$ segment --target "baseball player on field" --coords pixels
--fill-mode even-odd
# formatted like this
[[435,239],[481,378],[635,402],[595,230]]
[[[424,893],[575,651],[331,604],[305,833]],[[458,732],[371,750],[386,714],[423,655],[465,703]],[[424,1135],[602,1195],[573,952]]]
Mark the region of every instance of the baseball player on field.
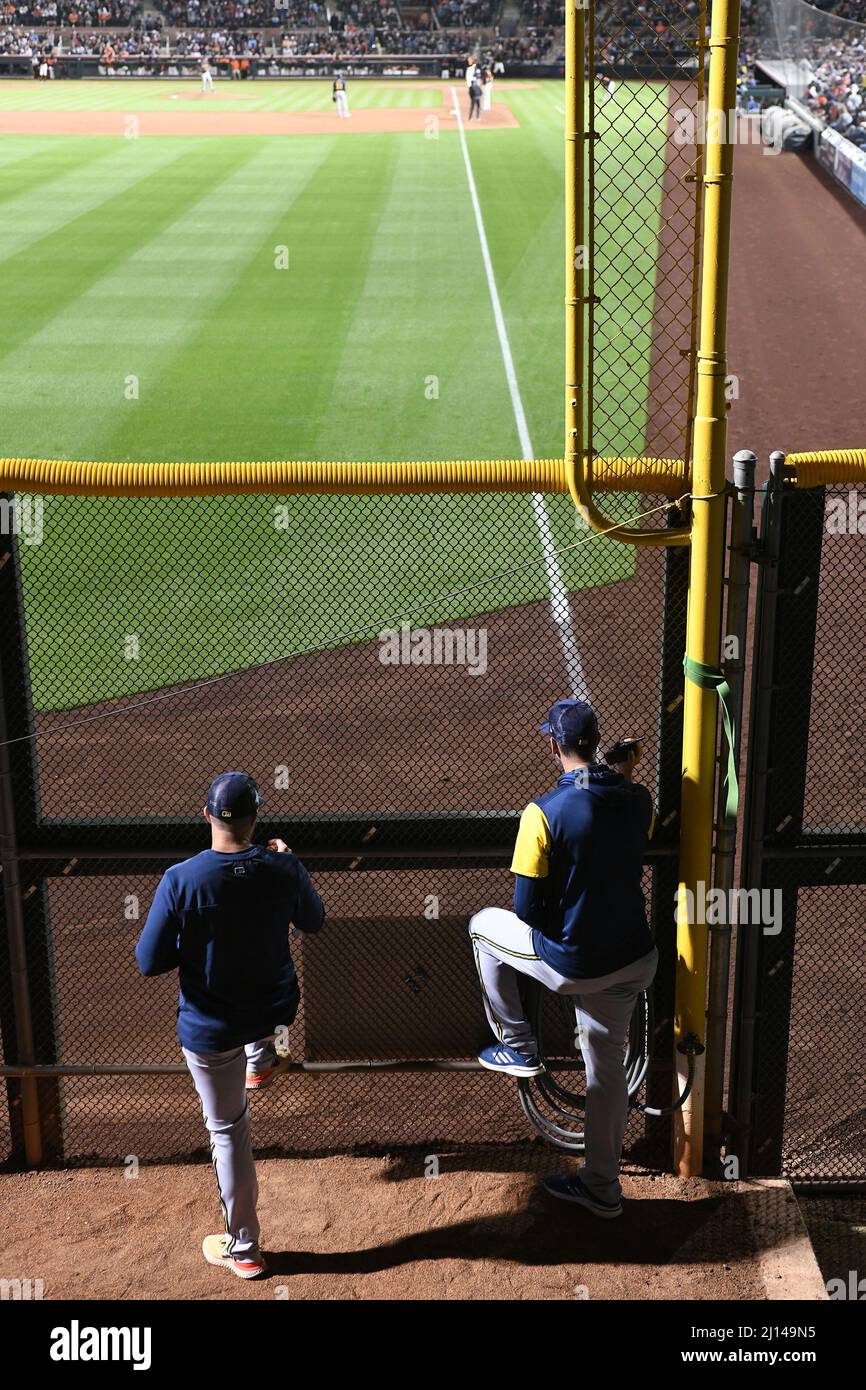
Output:
[[336,113],[339,118],[350,118],[351,114],[348,105],[347,84],[345,76],[342,72],[338,72],[332,84],[332,98],[336,105]]
[[207,91],[214,92],[214,85],[209,58],[206,56],[202,59],[201,66],[201,93],[203,94]]
[[157,976],[178,969],[181,988],[177,1022],[180,1044],[204,1111],[226,1232],[205,1237],[202,1248],[206,1260],[248,1280],[267,1270],[259,1245],[258,1190],[251,1141],[247,1091],[264,1088],[287,1064],[274,1047],[275,1034],[294,1020],[301,997],[288,939],[290,925],[303,932],[319,932],[324,920],[324,907],[305,869],[281,839],[255,846],[252,837],[261,800],[256,783],[247,774],[234,771],[221,774],[211,784],[203,814],[211,829],[211,848],[168,869],[161,879],[135,953],[142,975]]
[[482,86],[478,69],[476,69],[476,75],[473,80],[468,89],[470,101],[469,110],[467,119],[471,122],[473,115],[480,121],[481,117]]
[[599,1217],[617,1217],[622,1213],[619,1167],[628,1109],[624,1051],[631,1016],[638,996],[651,985],[659,958],[647,924],[642,881],[643,859],[655,817],[649,791],[631,780],[642,749],[637,741],[628,741],[623,761],[613,767],[594,761],[599,740],[597,718],[590,704],[570,698],[555,703],[541,729],[562,772],[554,788],[530,803],[522,814],[511,867],[515,877],[514,912],[489,907],[471,918],[470,931],[486,1014],[498,1041],[478,1055],[483,1067],[515,1077],[540,1075],[545,1068],[522,1001],[520,975],[529,975],[554,992],[574,999],[580,1046],[586,1069],[585,1164],[579,1175],[552,1175],[543,1184],[551,1195],[580,1204]]
[[492,108],[492,98],[494,77],[490,60],[486,60],[482,66],[481,78],[482,86],[482,111],[489,112]]

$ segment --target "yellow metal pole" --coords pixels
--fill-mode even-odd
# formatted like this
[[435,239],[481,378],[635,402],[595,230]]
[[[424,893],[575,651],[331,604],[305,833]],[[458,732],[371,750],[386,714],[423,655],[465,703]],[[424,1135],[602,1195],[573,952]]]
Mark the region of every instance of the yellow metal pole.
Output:
[[594,83],[594,52],[587,53],[586,10],[595,0],[566,0],[565,127],[566,151],[565,192],[565,302],[566,310],[565,415],[566,431],[564,455],[565,478],[576,507],[591,528],[604,532],[612,539],[644,546],[688,545],[690,537],[689,526],[673,528],[647,528],[616,524],[604,515],[593,500],[589,479],[596,485],[596,466],[586,428],[587,400],[591,395],[586,376],[586,350],[589,262],[595,248],[587,242],[587,197],[592,181],[586,178],[594,157],[591,141],[595,132],[588,128],[586,82]]
[[[726,322],[730,236],[734,130],[740,0],[713,0],[704,182],[705,192],[704,246],[693,470],[693,509],[686,649],[690,659],[717,669],[720,655],[724,540],[724,501],[726,454]],[[693,919],[703,915],[689,910],[698,900],[699,885],[711,885],[717,719],[717,693],[687,680],[685,686],[680,867],[677,915],[677,957],[675,1043],[693,1034],[702,1045],[705,1039],[708,935],[706,924]],[[703,1162],[704,1057],[697,1056],[692,1094],[674,1120],[674,1158],[680,1175],[700,1174]],[[675,1052],[679,1090],[685,1085],[687,1058]]]
[[579,473],[584,453],[584,363],[586,258],[585,233],[585,101],[584,86],[585,16],[580,0],[566,0],[565,137],[566,142],[565,199],[565,417],[566,421],[565,470],[567,480]]

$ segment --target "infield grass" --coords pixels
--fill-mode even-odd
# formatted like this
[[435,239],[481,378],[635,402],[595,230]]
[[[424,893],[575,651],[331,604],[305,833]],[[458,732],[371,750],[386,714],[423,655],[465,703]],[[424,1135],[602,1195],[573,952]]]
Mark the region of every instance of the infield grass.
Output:
[[[457,133],[442,130],[437,140],[413,133],[211,138],[5,137],[0,148],[0,384],[4,454],[105,460],[511,458],[520,450]],[[21,549],[36,705],[85,704],[341,641],[362,624],[384,624],[423,595],[438,594],[525,557],[538,562],[541,545],[528,496],[499,501],[498,532],[474,534],[470,556],[461,535],[462,498],[425,498],[397,508],[405,534],[387,536],[396,514],[390,498],[349,506],[340,498],[292,499],[290,530],[278,530],[264,499],[130,504],[48,499],[43,544]],[[560,83],[503,91],[520,127],[468,133],[468,146],[533,452],[537,457],[562,455],[563,151]],[[657,210],[643,224],[647,252],[654,257],[661,192],[664,87],[634,87],[627,116],[601,111],[602,138],[617,152],[618,176]],[[195,83],[4,83],[0,109],[141,110],[193,107]],[[649,339],[630,330],[651,315],[651,297],[623,251],[623,352],[604,444],[614,452],[646,414]],[[517,583],[510,578],[440,607],[436,621],[548,596],[545,570],[539,565]],[[569,589],[631,574],[631,552],[598,540],[561,561]],[[326,84],[260,84],[236,104],[249,111],[320,110],[330,103]],[[437,105],[431,91],[357,82],[352,87],[353,106]],[[274,573],[272,606],[257,604],[232,636],[245,565]],[[575,542],[572,506],[564,497],[544,502],[557,547]],[[350,552],[359,581],[348,593],[324,538]],[[143,633],[142,658],[131,663],[123,652],[128,633]],[[171,607],[152,598],[167,586],[178,598]],[[512,549],[502,546],[503,505]]]

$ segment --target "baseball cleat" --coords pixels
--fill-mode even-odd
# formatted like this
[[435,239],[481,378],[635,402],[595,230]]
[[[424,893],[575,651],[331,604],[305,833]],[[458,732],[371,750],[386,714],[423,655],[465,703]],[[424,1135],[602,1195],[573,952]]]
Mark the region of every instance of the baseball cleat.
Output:
[[267,1265],[262,1254],[249,1258],[234,1258],[226,1254],[226,1245],[230,1238],[226,1233],[206,1236],[202,1244],[202,1253],[209,1264],[226,1268],[242,1279],[254,1279],[267,1272]]
[[545,1072],[544,1064],[537,1054],[530,1055],[524,1054],[503,1044],[494,1044],[480,1051],[477,1060],[486,1069],[517,1077],[533,1077]]
[[271,1083],[276,1076],[287,1069],[291,1060],[289,1054],[278,1054],[274,1065],[261,1072],[247,1070],[245,1083],[247,1091],[255,1091],[264,1089]]
[[611,1203],[602,1201],[591,1194],[584,1186],[580,1177],[566,1174],[553,1174],[543,1179],[543,1188],[552,1196],[579,1204],[601,1219],[612,1219],[622,1215],[623,1209],[621,1201]]

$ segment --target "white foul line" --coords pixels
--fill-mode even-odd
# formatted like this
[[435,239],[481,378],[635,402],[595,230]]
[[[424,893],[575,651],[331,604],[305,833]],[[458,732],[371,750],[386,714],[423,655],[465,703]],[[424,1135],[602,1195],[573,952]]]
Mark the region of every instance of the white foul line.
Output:
[[[523,459],[530,462],[534,456],[496,283],[464,129],[457,92],[452,85],[451,91],[468,183],[495,322]],[[590,699],[570,612],[567,590],[555,551],[555,544],[543,496],[535,492],[532,496],[532,510],[539,532],[550,591],[551,613],[559,634],[571,693],[573,697]]]

